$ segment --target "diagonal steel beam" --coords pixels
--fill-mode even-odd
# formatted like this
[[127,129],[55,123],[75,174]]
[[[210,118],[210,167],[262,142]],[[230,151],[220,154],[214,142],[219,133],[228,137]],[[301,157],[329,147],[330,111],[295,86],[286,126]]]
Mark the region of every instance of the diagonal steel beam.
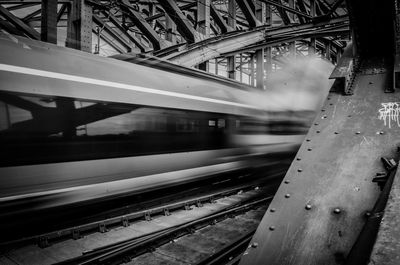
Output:
[[227,33],[225,32],[231,31],[234,29],[228,25],[218,11],[215,6],[211,3],[210,6],[210,13],[213,19],[218,26],[221,30],[222,33]]
[[[277,10],[284,24],[286,25],[290,24],[290,19],[288,15],[284,9],[280,7],[277,7]],[[272,1],[281,5],[283,5],[282,2],[282,0],[274,0]]]
[[[154,20],[165,16],[165,13],[161,12],[163,13],[160,13],[150,16],[144,19],[149,22]],[[191,3],[190,3],[179,7],[180,10],[186,10],[196,6],[198,4],[195,2]]]
[[135,36],[130,34],[128,31],[128,29],[122,26],[120,22],[112,13],[111,15],[111,11],[107,11],[109,12],[103,11],[103,15],[105,15],[110,21],[114,25],[122,32],[124,32],[125,36],[139,48],[141,52],[147,52],[151,50],[152,49],[148,47],[141,42],[140,39]]
[[311,19],[312,17],[304,12],[302,12],[284,5],[281,3],[271,0],[260,0],[263,2],[280,8],[290,13],[292,13],[298,15],[298,16],[306,18]]
[[185,16],[180,9],[174,0],[158,0],[159,3],[165,11],[167,13],[177,26],[177,29],[180,34],[184,37],[187,42],[191,43],[196,42],[200,40],[198,34],[191,23],[190,22]]
[[258,20],[257,19],[255,15],[253,10],[255,9],[251,2],[250,2],[247,0],[236,0],[236,2],[239,7],[242,11],[245,16],[246,19],[249,24],[250,29],[251,28],[259,26],[261,26],[262,23]]
[[110,36],[116,40],[125,47],[128,51],[128,52],[132,50],[133,46],[124,39],[113,29],[98,16],[95,14],[93,14],[93,22],[105,30]]
[[331,16],[336,10],[344,1],[345,0],[336,0],[331,7],[329,11],[326,15],[327,16]]
[[150,41],[153,45],[155,50],[158,50],[166,47],[165,41],[161,39],[151,26],[142,16],[140,13],[133,9],[129,1],[127,0],[122,0],[120,6],[122,11],[129,15],[129,17],[135,24],[138,28]]
[[65,4],[66,3],[62,4],[62,5],[58,13],[57,14],[57,23],[59,22],[67,9],[68,5],[69,4]]
[[28,22],[33,18],[38,15],[41,14],[42,11],[39,7],[39,9],[27,15],[23,18],[22,17],[22,21],[26,23],[27,22]]
[[19,30],[23,32],[23,33],[31,38],[39,40],[40,39],[40,35],[37,31],[30,27],[26,24],[20,19],[15,16],[5,8],[4,7],[0,5],[0,15],[1,15],[17,28]]
[[[126,53],[126,50],[124,50],[118,45],[110,38],[104,34],[102,34],[101,37],[102,40],[106,42],[106,43],[112,47],[117,51],[122,54],[122,53]],[[98,34],[97,29],[96,31],[94,24],[92,30],[92,31],[94,34]],[[100,50],[100,47],[99,48]]]

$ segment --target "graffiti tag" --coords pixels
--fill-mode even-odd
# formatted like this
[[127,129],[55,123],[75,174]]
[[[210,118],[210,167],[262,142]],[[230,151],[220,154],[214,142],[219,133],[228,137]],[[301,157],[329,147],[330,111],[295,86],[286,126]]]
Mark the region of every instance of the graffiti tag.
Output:
[[379,112],[379,120],[383,120],[385,126],[389,126],[389,128],[391,128],[392,124],[397,124],[400,128],[400,118],[399,120],[400,112],[400,103],[396,102],[389,102],[387,103],[381,103],[382,107],[378,110]]

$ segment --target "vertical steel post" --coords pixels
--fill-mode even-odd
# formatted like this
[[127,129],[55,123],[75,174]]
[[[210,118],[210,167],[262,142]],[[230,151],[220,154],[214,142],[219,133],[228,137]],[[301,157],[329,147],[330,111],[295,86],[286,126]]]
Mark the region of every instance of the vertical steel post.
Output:
[[42,12],[41,19],[41,40],[45,42],[54,43],[52,44],[57,44],[57,0],[42,0],[41,8]]
[[86,4],[85,0],[73,0],[68,10],[68,22],[67,35],[66,46],[72,48],[88,52],[92,52],[92,8],[90,5]]

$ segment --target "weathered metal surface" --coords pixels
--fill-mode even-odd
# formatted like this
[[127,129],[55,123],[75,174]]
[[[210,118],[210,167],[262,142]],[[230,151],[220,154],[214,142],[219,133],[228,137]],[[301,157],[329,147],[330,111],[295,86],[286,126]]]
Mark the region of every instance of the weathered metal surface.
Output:
[[345,94],[350,96],[353,92],[353,87],[357,70],[358,72],[359,64],[358,58],[353,56],[353,45],[351,42],[345,49],[343,54],[340,60],[331,74],[329,78],[332,79],[337,79],[341,80],[340,85],[341,85],[340,90]]
[[383,218],[380,225],[380,230],[373,250],[370,259],[370,265],[376,265],[374,264],[385,265],[395,265],[400,264],[400,217],[399,213],[400,209],[400,170],[398,169],[396,174],[394,180],[387,204],[385,210]]
[[[238,53],[246,47],[265,41],[273,42],[273,45],[277,45],[283,42],[287,42],[289,38],[297,37],[303,34],[309,37],[311,32],[315,32],[317,28],[324,29],[331,27],[337,27],[342,26],[346,28],[348,24],[348,17],[340,17],[338,18],[330,19],[317,24],[313,23],[309,23],[300,25],[294,25],[270,28],[268,25],[261,26],[249,31],[240,31],[223,36],[214,37],[187,47],[183,50],[170,54],[163,58],[185,66],[193,66],[218,57],[222,55],[226,56],[233,55],[228,53]],[[269,45],[264,43],[259,47],[251,47],[252,50],[266,47]],[[280,40],[276,40],[277,36],[281,38]]]
[[[342,264],[358,236],[365,222],[365,213],[372,209],[380,192],[378,187],[372,180],[376,173],[383,170],[380,159],[382,156],[392,157],[395,152],[399,133],[398,112],[396,105],[386,103],[400,102],[400,92],[383,93],[389,77],[387,72],[373,75],[358,74],[355,84],[354,96],[344,96],[340,94],[330,93],[300,149],[255,235],[252,241],[259,244],[258,248],[249,250],[248,254],[242,257],[240,265],[253,264],[294,264],[298,265],[313,264]],[[371,62],[368,67],[375,67]]]

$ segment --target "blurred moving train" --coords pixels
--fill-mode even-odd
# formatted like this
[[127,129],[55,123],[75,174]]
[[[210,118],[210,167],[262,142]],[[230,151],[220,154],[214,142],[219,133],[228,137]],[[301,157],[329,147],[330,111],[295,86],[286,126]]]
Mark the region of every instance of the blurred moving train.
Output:
[[0,38],[0,206],[29,201],[31,207],[43,208],[57,206],[130,193],[145,189],[153,189],[195,180],[224,172],[232,172],[239,169],[259,166],[261,156],[278,152],[295,152],[308,128],[312,115],[311,111],[299,112],[268,109],[265,102],[261,105],[254,104],[254,99],[259,97],[261,92],[234,81],[152,59],[150,63],[134,63],[134,57],[126,56],[118,59],[101,57],[74,50],[1,33]]

